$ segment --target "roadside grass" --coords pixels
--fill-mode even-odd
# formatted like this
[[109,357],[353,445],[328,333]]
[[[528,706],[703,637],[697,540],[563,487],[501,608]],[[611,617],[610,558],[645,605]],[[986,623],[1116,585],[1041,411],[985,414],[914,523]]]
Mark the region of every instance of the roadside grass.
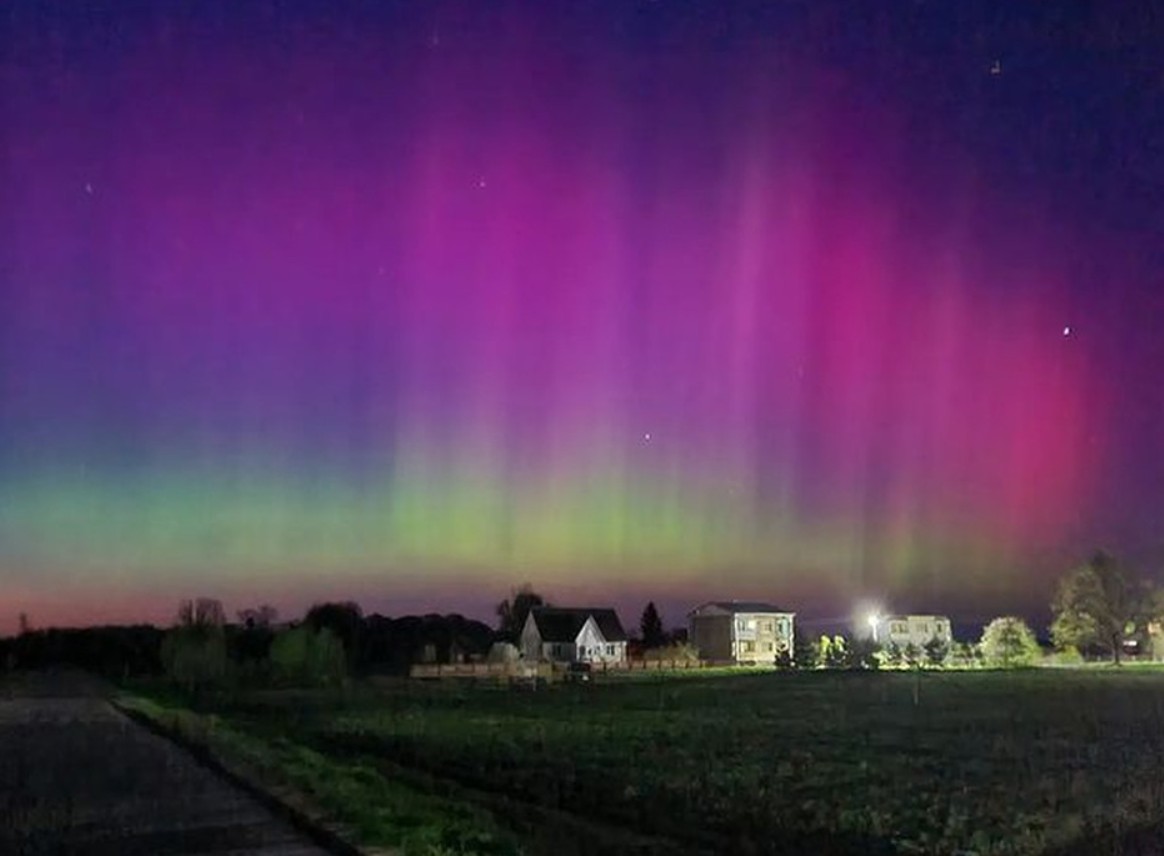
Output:
[[523,851],[514,838],[499,827],[488,813],[477,807],[417,791],[390,779],[368,764],[331,757],[285,737],[258,734],[215,713],[196,712],[174,704],[172,695],[162,690],[163,700],[132,694],[118,697],[118,704],[189,743],[210,752],[214,758],[304,814],[338,824],[345,836],[361,847],[411,856],[447,856],[477,854],[484,856],[515,856]]

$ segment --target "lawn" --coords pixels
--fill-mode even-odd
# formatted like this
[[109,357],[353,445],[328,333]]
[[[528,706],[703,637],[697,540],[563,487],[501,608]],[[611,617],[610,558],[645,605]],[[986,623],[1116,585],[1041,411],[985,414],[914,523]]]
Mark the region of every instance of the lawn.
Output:
[[1164,673],[1154,671],[1040,669],[1017,672],[879,673],[780,673],[555,687],[535,692],[412,683],[390,689],[332,693],[252,693],[221,701],[217,713],[250,733],[286,739],[336,761],[376,770],[389,779],[485,810],[525,840],[528,852],[757,853],[1039,853],[1077,846],[1087,853],[1114,852],[1120,834],[1164,823]]

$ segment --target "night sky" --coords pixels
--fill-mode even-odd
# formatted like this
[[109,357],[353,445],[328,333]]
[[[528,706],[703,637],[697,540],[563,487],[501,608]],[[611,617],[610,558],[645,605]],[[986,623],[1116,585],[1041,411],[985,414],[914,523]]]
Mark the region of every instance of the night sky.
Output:
[[267,599],[291,614],[318,597],[352,597],[386,613],[457,610],[482,617],[510,587],[528,579],[558,600],[614,603],[631,625],[647,596],[661,602],[669,625],[702,598],[765,597],[809,615],[845,614],[859,599],[970,618],[1045,608],[1053,578],[1102,544],[1150,575],[1164,570],[1164,22],[1155,4],[919,2],[274,2],[17,2],[0,12],[0,629],[26,610],[34,624],[168,618],[179,596],[218,595],[233,609]]

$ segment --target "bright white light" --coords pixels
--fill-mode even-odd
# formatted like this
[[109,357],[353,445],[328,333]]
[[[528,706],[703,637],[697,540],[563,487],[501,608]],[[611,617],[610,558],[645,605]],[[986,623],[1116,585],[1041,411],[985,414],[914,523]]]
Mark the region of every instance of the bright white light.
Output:
[[1062,333],[1064,337],[1070,336],[1072,332],[1072,328],[1069,326],[1064,326]]

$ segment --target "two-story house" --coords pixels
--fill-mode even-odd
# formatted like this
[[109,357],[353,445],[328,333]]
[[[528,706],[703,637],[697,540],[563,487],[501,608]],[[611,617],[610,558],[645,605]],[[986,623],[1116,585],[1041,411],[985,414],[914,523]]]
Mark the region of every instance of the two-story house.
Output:
[[689,641],[699,652],[702,659],[717,661],[732,661],[738,663],[773,663],[780,655],[792,655],[795,614],[768,603],[744,601],[721,601],[706,603],[689,612]]
[[935,638],[949,646],[952,641],[952,633],[950,621],[947,616],[933,615],[893,615],[881,617],[878,621],[875,634],[876,641],[885,646],[893,644],[902,649],[910,645],[920,649]]
[[523,657],[528,660],[547,660],[561,662],[622,662],[626,660],[627,636],[615,611],[608,608],[573,608],[535,607],[529,613],[521,635],[520,646]]

